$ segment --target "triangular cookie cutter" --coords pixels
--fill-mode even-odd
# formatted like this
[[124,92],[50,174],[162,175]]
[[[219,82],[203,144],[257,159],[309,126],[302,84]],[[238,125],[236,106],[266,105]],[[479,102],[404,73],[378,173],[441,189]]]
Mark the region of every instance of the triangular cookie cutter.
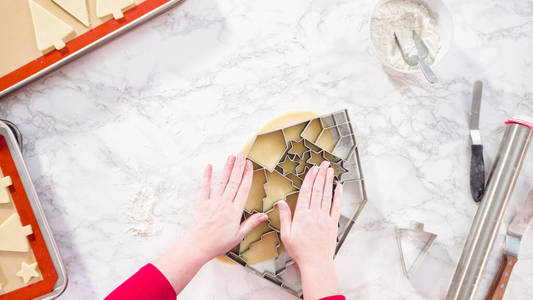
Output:
[[[408,279],[415,272],[417,268],[424,258],[437,236],[438,235],[428,232],[424,232],[424,224],[419,222],[412,222],[411,227],[413,228],[395,228],[395,232],[396,240],[400,255],[400,260],[402,268],[404,274]],[[402,239],[409,239],[413,240],[416,239],[420,242],[426,242],[418,254],[409,268],[407,266],[405,260],[404,251],[402,245]]]

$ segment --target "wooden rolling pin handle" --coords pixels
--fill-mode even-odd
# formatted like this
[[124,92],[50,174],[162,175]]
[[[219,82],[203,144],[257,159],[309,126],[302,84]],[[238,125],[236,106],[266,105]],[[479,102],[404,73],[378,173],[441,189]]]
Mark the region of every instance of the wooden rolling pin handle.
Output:
[[503,299],[504,294],[510,278],[513,269],[518,259],[512,256],[508,255],[504,255],[504,258],[497,275],[493,284],[486,300],[499,300]]

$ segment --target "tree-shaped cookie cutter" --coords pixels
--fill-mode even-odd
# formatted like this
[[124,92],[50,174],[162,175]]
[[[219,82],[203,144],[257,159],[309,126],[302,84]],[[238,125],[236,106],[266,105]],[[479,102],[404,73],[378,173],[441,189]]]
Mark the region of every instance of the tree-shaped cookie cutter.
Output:
[[[424,232],[424,223],[414,222],[412,224],[412,228],[395,228],[395,235],[397,244],[399,251],[402,270],[405,276],[408,278],[414,273],[420,264],[423,260],[434,241],[437,235],[429,232]],[[402,239],[417,239],[420,241],[424,242],[424,245],[414,260],[411,266],[407,267],[404,255],[404,250],[402,246]]]

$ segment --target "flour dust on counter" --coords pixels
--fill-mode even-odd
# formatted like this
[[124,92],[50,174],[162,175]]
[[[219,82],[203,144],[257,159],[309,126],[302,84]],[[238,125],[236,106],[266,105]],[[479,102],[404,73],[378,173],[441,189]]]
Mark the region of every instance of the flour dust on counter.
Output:
[[134,174],[134,179],[139,183],[131,187],[135,192],[129,199],[125,208],[127,212],[127,221],[128,225],[127,232],[133,236],[144,237],[148,237],[156,235],[162,231],[163,227],[158,218],[155,216],[153,211],[157,200],[150,188],[149,184],[136,167],[131,165],[130,163],[126,163],[128,169],[131,169]]
[[155,216],[153,212],[156,202],[155,196],[148,192],[146,185],[142,185],[130,199],[126,208],[127,212],[128,227],[127,232],[134,236],[145,237],[153,236],[159,234],[162,230],[162,225],[158,219]]

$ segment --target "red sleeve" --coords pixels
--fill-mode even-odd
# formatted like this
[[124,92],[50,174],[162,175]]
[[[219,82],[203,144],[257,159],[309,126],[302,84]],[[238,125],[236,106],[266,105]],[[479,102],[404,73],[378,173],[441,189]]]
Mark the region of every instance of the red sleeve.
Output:
[[114,291],[105,298],[107,300],[125,300],[144,299],[149,300],[153,299],[162,300],[176,300],[177,295],[170,283],[166,278],[156,267],[151,264],[147,264],[131,277],[114,290]]
[[[113,291],[113,292],[106,297],[105,300],[129,300],[140,299],[149,300],[153,299],[162,300],[175,300],[177,295],[173,288],[166,278],[156,267],[151,264],[147,264]],[[346,300],[344,296],[338,295],[319,299],[322,300]]]

